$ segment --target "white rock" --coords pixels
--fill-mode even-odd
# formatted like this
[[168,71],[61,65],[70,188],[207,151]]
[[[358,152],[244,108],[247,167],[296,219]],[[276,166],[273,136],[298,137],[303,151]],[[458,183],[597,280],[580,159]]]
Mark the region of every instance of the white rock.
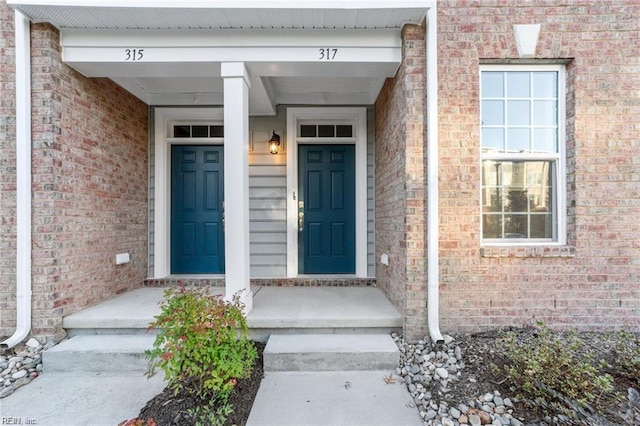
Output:
[[436,368],[435,371],[438,376],[444,379],[447,379],[449,375],[448,371],[444,368],[440,367],[441,368]]
[[473,415],[469,415],[469,424],[471,424],[473,426],[480,426],[481,424],[480,418],[478,415],[472,414]]
[[455,349],[455,356],[457,360],[461,360],[462,358],[462,352],[459,346],[456,346]]
[[37,348],[39,345],[40,347],[40,342],[34,338],[30,338],[26,343],[26,347],[27,346],[31,348]]
[[454,419],[458,419],[460,417],[461,413],[456,407],[450,409],[449,413]]
[[445,417],[443,418],[442,419],[442,426],[455,426],[455,425],[454,421],[449,418]]
[[14,390],[13,386],[9,386],[2,389],[0,389],[0,398],[3,398],[11,394]]
[[432,409],[429,409],[426,415],[426,419],[429,420],[435,418],[437,415],[436,411]]
[[13,374],[12,373],[12,378],[15,379],[20,379],[26,376],[29,373],[25,370],[21,370],[17,372]]

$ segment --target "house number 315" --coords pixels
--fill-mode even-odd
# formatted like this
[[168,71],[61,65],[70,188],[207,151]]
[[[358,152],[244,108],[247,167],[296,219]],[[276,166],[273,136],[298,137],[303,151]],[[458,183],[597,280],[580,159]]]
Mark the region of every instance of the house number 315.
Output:
[[334,60],[339,49],[335,48],[319,48],[319,60]]
[[144,49],[125,49],[124,51],[125,57],[125,61],[139,61],[143,59],[144,53]]

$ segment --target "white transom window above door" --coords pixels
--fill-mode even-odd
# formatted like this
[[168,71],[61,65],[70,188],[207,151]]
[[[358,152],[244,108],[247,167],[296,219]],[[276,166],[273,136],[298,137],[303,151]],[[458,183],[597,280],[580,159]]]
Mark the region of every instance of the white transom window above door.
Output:
[[289,108],[287,112],[287,209],[287,276],[348,276],[367,277],[367,135],[366,108],[326,108]]

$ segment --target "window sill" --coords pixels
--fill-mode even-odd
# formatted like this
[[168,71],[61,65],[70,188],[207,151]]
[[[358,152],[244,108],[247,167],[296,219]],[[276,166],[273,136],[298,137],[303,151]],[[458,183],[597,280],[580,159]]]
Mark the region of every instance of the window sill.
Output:
[[519,246],[506,247],[502,246],[500,247],[484,247],[480,248],[480,257],[485,258],[571,258],[575,257],[575,247],[571,246],[533,246],[529,247]]

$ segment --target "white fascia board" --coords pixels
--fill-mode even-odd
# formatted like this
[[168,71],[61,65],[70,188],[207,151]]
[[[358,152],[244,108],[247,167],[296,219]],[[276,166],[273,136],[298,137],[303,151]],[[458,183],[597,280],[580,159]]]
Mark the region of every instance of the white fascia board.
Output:
[[355,29],[305,29],[263,29],[241,30],[234,29],[218,30],[199,30],[170,29],[164,30],[154,29],[140,30],[86,29],[66,28],[60,30],[60,41],[62,47],[127,47],[131,48],[139,46],[150,47],[182,47],[186,46],[199,47],[309,47],[401,47],[400,29],[377,29],[373,30]]
[[[112,47],[65,47],[63,51],[63,62],[71,64],[77,62],[144,64],[149,63],[155,64],[166,63],[240,62],[249,60],[253,62],[306,62],[323,63],[319,58],[319,52],[317,47],[251,47],[244,48],[232,47],[184,47],[178,48],[136,46],[132,48]],[[398,48],[379,48],[340,47],[331,63],[357,63],[398,62]],[[133,54],[141,58],[135,63],[126,59]]]
[[322,10],[327,9],[425,9],[425,0],[389,0],[385,1],[357,0],[307,0],[303,1],[295,0],[278,1],[268,0],[253,0],[249,1],[237,0],[218,1],[204,0],[186,0],[180,1],[170,0],[65,0],[7,0],[8,5],[38,6],[71,7],[98,7],[121,8],[205,8],[228,9],[318,9]]
[[[124,77],[126,72],[141,76],[151,76],[168,69],[166,64],[180,64],[178,74],[206,69],[199,67],[183,67],[183,63],[202,64],[220,62],[246,62],[251,69],[253,64],[266,63],[275,71],[274,63],[310,63],[335,69],[341,64],[377,64],[392,63],[396,69],[401,60],[401,40],[397,30],[257,30],[253,31],[147,30],[129,30],[125,31],[65,29],[61,31],[62,60],[90,76],[112,76]],[[106,72],[98,75],[89,71],[91,64],[119,64],[127,68],[120,71]],[[288,66],[284,74],[268,72],[257,75],[293,75]],[[330,49],[330,60],[319,51]],[[205,75],[211,75],[211,70],[206,70]],[[162,69],[156,66],[163,63]]]

